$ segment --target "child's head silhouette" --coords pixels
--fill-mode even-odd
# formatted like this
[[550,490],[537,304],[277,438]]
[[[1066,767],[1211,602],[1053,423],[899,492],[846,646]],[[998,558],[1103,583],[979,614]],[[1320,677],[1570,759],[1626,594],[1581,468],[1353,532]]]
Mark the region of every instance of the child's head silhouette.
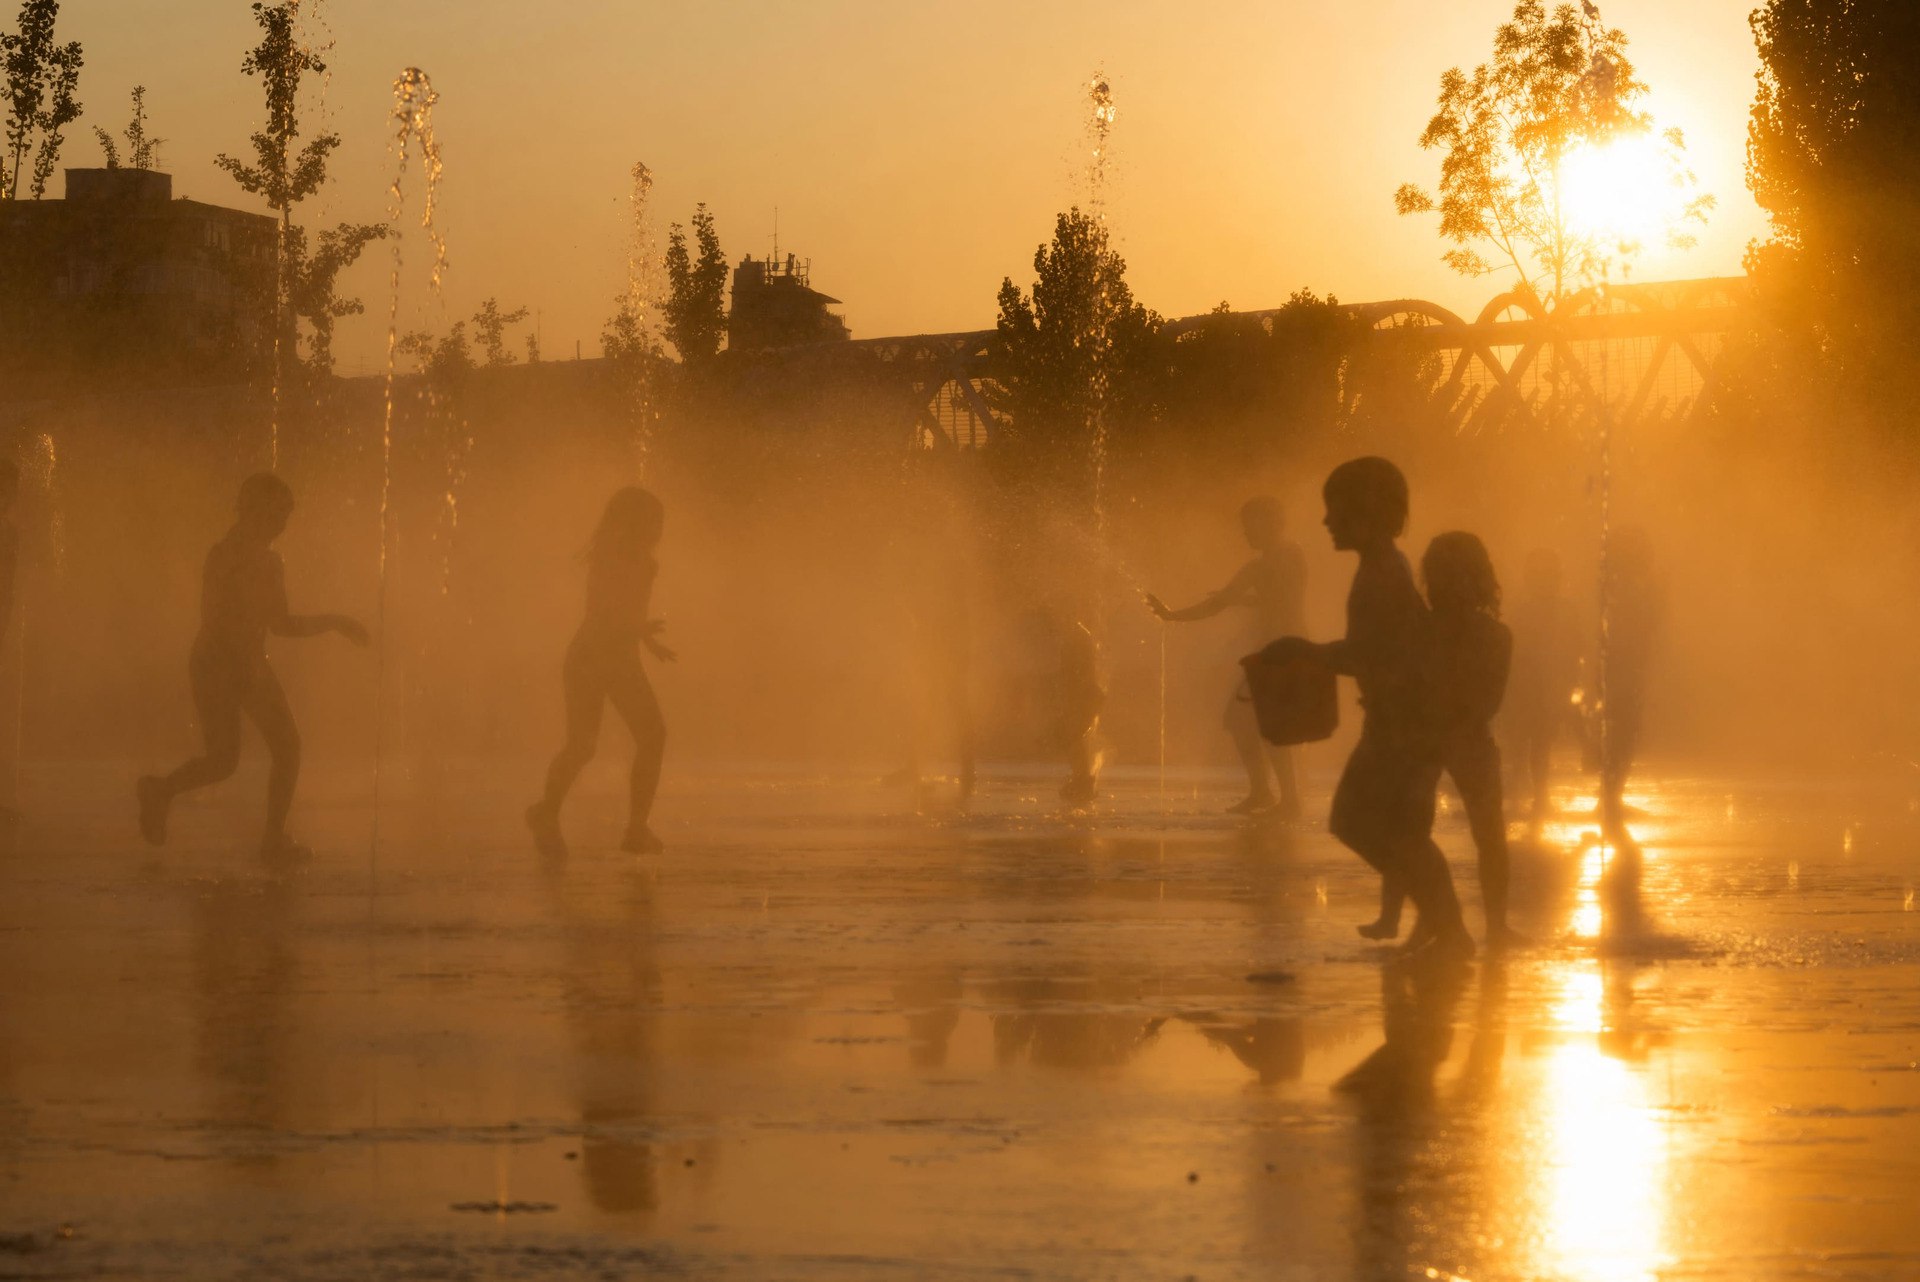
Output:
[[1272,497],[1263,495],[1249,499],[1241,506],[1240,513],[1243,530],[1248,544],[1257,550],[1266,551],[1278,544],[1284,527],[1283,511],[1279,502]]
[[1327,512],[1325,522],[1337,549],[1352,550],[1396,539],[1404,530],[1409,508],[1408,483],[1398,467],[1383,457],[1365,456],[1339,465],[1328,477],[1322,490]]
[[609,554],[628,554],[650,551],[659,541],[664,527],[664,509],[659,499],[651,492],[639,486],[628,486],[618,490],[609,498],[587,554],[594,558]]
[[1481,540],[1471,532],[1453,531],[1436,536],[1429,544],[1422,559],[1421,569],[1430,604],[1436,613],[1480,612],[1498,618],[1500,606],[1500,587],[1488,552]]
[[262,472],[247,477],[240,486],[236,503],[237,516],[240,523],[271,538],[275,537],[284,529],[294,507],[294,498],[290,487],[274,473]]

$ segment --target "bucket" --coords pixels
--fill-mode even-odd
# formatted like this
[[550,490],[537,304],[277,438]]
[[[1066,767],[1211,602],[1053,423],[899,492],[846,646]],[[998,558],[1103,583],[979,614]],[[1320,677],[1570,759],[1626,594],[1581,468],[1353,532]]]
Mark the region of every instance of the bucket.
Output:
[[1287,637],[1241,659],[1261,736],[1275,746],[1297,745],[1330,738],[1338,726],[1337,675],[1295,639]]

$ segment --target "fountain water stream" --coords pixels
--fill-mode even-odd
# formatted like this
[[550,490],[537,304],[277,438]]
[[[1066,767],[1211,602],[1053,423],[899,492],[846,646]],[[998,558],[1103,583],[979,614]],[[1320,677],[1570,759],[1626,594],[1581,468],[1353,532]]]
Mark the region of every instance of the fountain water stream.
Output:
[[385,731],[389,572],[394,540],[391,506],[395,368],[399,341],[399,316],[404,238],[398,230],[405,211],[405,185],[411,153],[418,149],[423,187],[419,223],[433,252],[428,287],[438,294],[446,266],[445,241],[434,220],[442,164],[433,128],[432,113],[438,98],[425,71],[409,66],[394,80],[390,148],[395,160],[395,176],[389,188],[388,218],[393,225],[388,326],[381,440],[381,474],[379,503],[376,694],[372,834],[369,861],[377,861]]

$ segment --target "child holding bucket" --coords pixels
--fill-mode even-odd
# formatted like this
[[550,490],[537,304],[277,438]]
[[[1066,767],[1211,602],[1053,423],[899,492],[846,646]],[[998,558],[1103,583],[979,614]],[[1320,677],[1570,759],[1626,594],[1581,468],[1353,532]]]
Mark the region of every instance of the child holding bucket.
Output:
[[1347,631],[1343,639],[1321,645],[1297,639],[1284,648],[1357,680],[1363,712],[1362,732],[1336,788],[1329,822],[1334,835],[1413,899],[1421,917],[1416,931],[1422,951],[1441,957],[1468,957],[1473,951],[1445,859],[1430,837],[1441,754],[1426,711],[1426,654],[1429,643],[1429,613],[1397,542],[1406,524],[1410,499],[1404,474],[1384,457],[1361,457],[1337,466],[1324,484],[1325,524],[1336,550],[1357,552],[1359,561],[1347,602]]

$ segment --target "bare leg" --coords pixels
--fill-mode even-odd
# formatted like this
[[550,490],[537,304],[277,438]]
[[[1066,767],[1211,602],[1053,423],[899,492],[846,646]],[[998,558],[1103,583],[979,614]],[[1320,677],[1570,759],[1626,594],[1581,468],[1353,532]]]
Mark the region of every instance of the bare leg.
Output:
[[1507,923],[1510,865],[1502,790],[1500,755],[1497,746],[1489,736],[1450,752],[1447,764],[1448,771],[1460,793],[1475,844],[1488,940],[1494,944],[1508,942],[1512,935]]
[[240,750],[241,695],[246,677],[231,666],[196,651],[189,663],[190,682],[203,741],[202,754],[184,763],[164,778],[147,776],[138,783],[141,829],[146,840],[155,846],[164,844],[170,804],[177,795],[229,779],[237,767]]
[[301,759],[301,740],[283,689],[275,673],[263,663],[246,691],[244,709],[262,735],[270,754],[266,823],[261,852],[268,855],[297,853],[299,849],[287,834],[286,823],[299,774]]
[[1246,686],[1244,682],[1230,695],[1222,722],[1232,739],[1248,780],[1249,790],[1247,797],[1229,808],[1229,812],[1248,814],[1270,809],[1277,803],[1269,775],[1272,768],[1267,746],[1259,731],[1256,715],[1250,700],[1245,697]]
[[558,825],[559,810],[579,774],[592,757],[597,746],[605,695],[604,679],[595,655],[589,654],[577,639],[570,648],[562,671],[567,723],[567,739],[552,761],[547,774],[543,798],[528,809],[526,817],[538,845],[548,854],[564,854],[564,845]]
[[1294,752],[1290,747],[1269,748],[1268,756],[1279,787],[1279,812],[1283,818],[1293,820],[1301,817],[1303,809],[1298,789]]
[[649,821],[662,769],[666,731],[658,701],[638,657],[623,658],[616,669],[608,673],[607,697],[628,727],[635,741],[635,753],[630,776],[629,817],[623,848],[638,853],[654,852],[663,848],[663,842],[650,830]]

